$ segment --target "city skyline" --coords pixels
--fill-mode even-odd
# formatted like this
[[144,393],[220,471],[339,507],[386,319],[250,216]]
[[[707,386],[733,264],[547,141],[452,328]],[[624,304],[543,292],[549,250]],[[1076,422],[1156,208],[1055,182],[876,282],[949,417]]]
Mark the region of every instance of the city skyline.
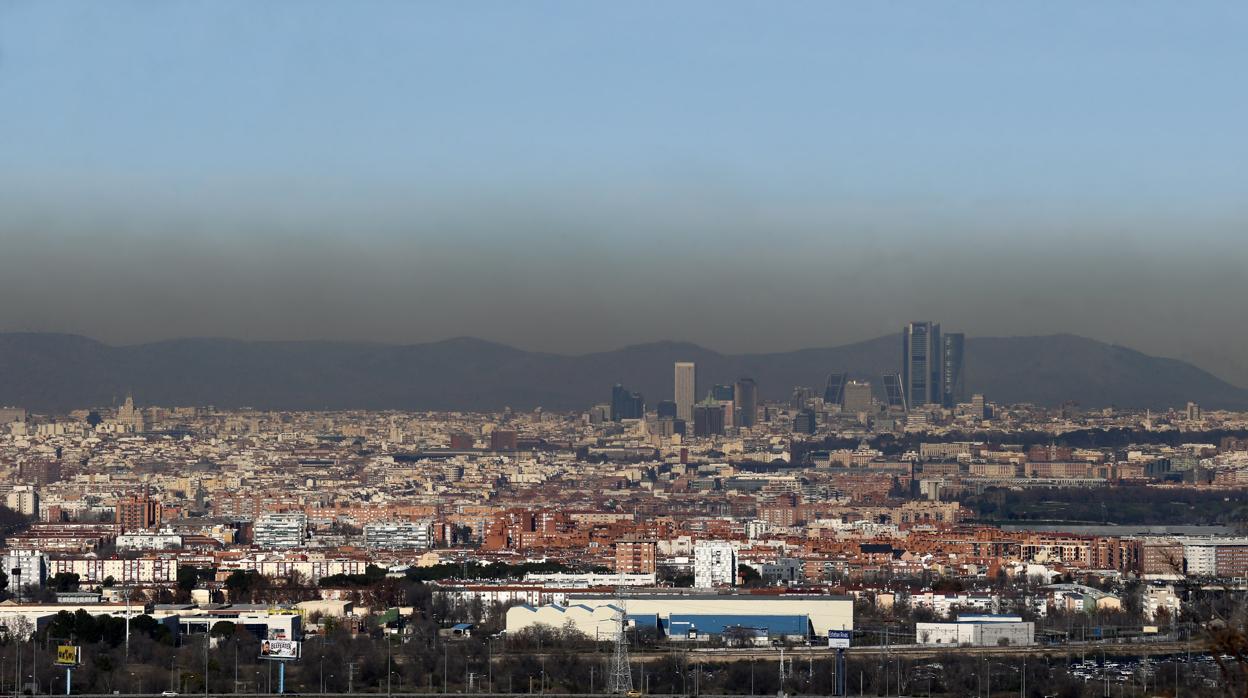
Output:
[[1248,3],[1214,0],[1179,5],[1137,0],[913,3],[725,0],[613,3],[566,0],[0,0],[0,686],[0,696],[294,696],[628,698],[922,696],[1248,696],[1248,243],[1248,91]]
[[935,317],[976,337],[1068,332],[1196,363],[1239,385],[1248,385],[1243,323],[1233,322],[1248,291],[1242,231],[1248,102],[1232,85],[1248,56],[1240,37],[1248,14],[1240,3],[1207,3],[1202,12],[1124,3],[1051,3],[1029,9],[956,2],[941,8],[799,4],[782,13],[744,3],[651,8],[541,4],[530,13],[498,2],[465,8],[434,4],[309,2],[298,12],[233,4],[42,2],[0,6],[0,82],[9,106],[0,117],[7,152],[0,166],[1,330],[75,331],[116,344],[195,336],[412,342],[476,335],[536,350],[585,352],[656,340],[688,340],[731,353],[841,344],[882,335],[914,317]]
[[[116,348],[63,335],[0,335],[0,402],[44,409],[67,409],[86,404],[119,404],[128,393],[145,403],[307,408],[496,409],[509,405],[518,408],[578,409],[602,402],[604,387],[617,383],[656,402],[674,397],[673,362],[695,358],[697,365],[688,398],[689,408],[716,384],[725,391],[742,376],[756,379],[761,399],[787,399],[793,386],[806,386],[814,396],[827,394],[828,372],[847,372],[846,378],[871,381],[879,398],[903,408],[899,333],[848,346],[754,355],[733,355],[680,343],[659,343],[579,356],[533,352],[468,338],[423,345],[386,345],[367,343],[273,343],[199,339]],[[1248,408],[1248,389],[1238,388],[1189,364],[1067,335],[1029,338],[969,338],[963,343],[967,370],[960,375],[962,394],[948,401],[959,404],[976,392],[1006,403],[1030,403],[1053,406],[1072,400],[1085,406],[1175,408],[1193,400],[1214,408]]]

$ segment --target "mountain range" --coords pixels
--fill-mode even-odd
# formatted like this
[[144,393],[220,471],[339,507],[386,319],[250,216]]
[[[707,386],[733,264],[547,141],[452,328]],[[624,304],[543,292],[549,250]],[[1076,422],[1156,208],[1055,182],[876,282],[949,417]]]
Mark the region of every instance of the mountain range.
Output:
[[[248,341],[221,339],[184,339],[115,347],[78,335],[43,333],[0,333],[0,403],[44,413],[115,404],[131,393],[139,405],[208,405],[270,409],[307,409],[495,410],[508,406],[518,409],[576,410],[608,401],[615,382],[644,394],[649,405],[671,397],[674,361],[696,361],[700,392],[747,375],[757,380],[763,399],[788,399],[795,386],[810,386],[820,395],[829,373],[837,370],[878,384],[881,373],[898,369],[901,337],[892,335],[842,346],[773,353],[723,354],[689,343],[659,342],[582,355],[533,352],[470,337],[414,345],[313,341]],[[1208,408],[1248,408],[1248,392],[1190,364],[1070,334],[1023,337],[967,338],[965,350],[966,394],[982,393],[994,402],[1056,405],[1071,399],[1086,407],[1167,408],[1193,400]]]

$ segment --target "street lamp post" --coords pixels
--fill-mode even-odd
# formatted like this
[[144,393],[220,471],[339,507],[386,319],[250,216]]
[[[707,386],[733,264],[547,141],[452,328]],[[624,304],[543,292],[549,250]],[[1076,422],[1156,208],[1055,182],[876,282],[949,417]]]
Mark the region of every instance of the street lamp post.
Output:
[[125,634],[125,656],[127,663],[129,658],[130,638],[131,603],[131,594],[128,586],[123,586],[123,593],[126,599],[126,611]]
[[[493,693],[493,673],[492,650],[492,644],[495,637],[491,636],[487,638],[487,662],[488,688],[489,692]],[[591,693],[592,691],[592,677],[591,679]],[[593,668],[591,665],[591,677]]]

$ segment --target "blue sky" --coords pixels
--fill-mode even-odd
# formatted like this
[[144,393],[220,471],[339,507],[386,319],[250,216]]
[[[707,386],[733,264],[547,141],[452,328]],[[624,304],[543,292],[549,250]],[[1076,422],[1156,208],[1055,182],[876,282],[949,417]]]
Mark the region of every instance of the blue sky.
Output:
[[317,337],[419,341],[466,333],[540,349],[582,351],[662,338],[688,339],[727,351],[778,349],[863,339],[926,316],[979,335],[1070,331],[1193,360],[1248,385],[1248,365],[1228,343],[1247,339],[1225,321],[1243,317],[1247,279],[1248,124],[1248,6],[1242,3],[544,2],[75,2],[0,0],[0,294],[20,300],[0,312],[0,329],[55,329],[126,343],[172,336]]

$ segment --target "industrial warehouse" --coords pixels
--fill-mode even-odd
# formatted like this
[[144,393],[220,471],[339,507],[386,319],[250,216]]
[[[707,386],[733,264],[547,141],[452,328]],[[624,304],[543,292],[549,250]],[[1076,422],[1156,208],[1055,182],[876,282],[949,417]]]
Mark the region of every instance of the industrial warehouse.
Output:
[[629,626],[640,629],[652,628],[671,641],[722,639],[758,644],[775,640],[804,641],[817,636],[826,636],[829,630],[853,630],[853,602],[850,597],[821,595],[687,594],[660,593],[656,594],[631,594],[625,598],[588,595],[569,595],[566,604],[520,605],[507,609],[506,632],[515,633],[538,625],[558,629],[571,628],[591,638],[607,640],[613,638],[622,612]]

